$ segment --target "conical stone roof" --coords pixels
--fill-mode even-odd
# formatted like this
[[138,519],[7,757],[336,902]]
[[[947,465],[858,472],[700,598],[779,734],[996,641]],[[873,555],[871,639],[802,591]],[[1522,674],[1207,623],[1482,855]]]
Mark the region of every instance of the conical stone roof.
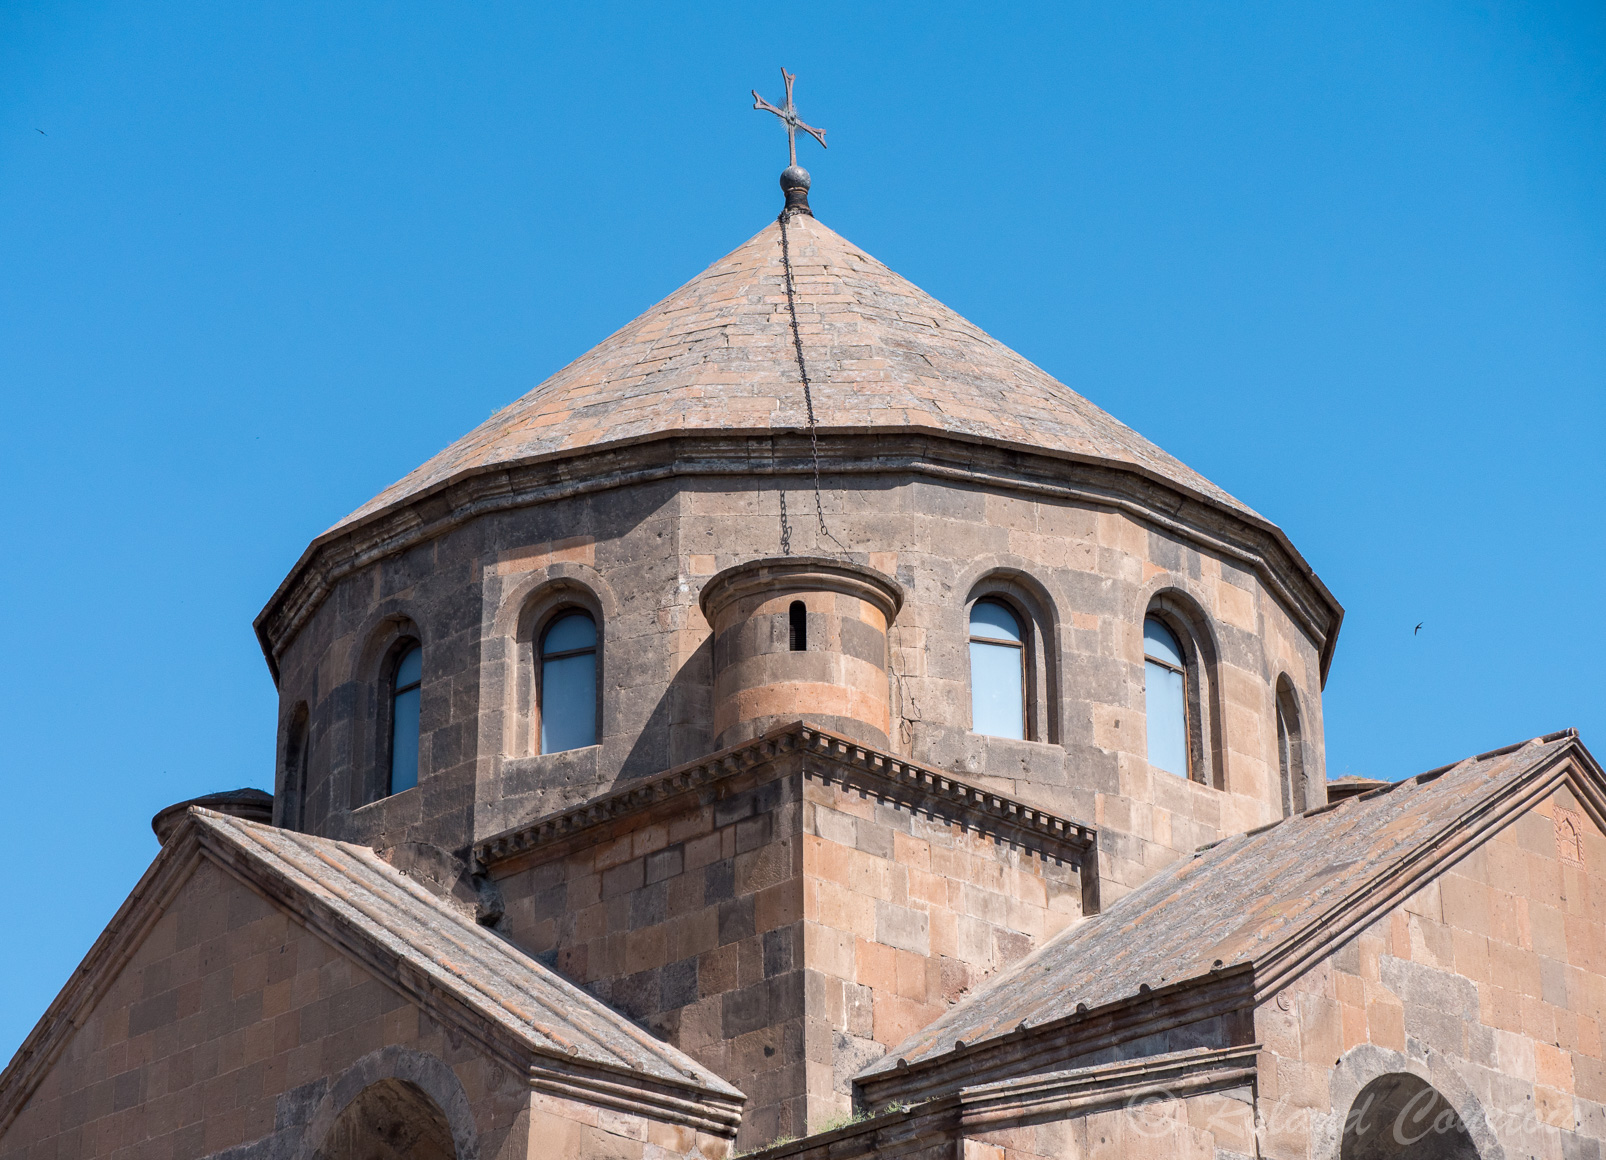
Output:
[[[787,225],[798,315],[819,429],[839,431],[925,431],[1124,465],[1252,517],[1252,510],[810,216],[796,216]],[[788,314],[779,223],[771,225],[343,520],[332,532],[468,474],[530,460],[670,434],[755,433],[806,428],[806,415]]]

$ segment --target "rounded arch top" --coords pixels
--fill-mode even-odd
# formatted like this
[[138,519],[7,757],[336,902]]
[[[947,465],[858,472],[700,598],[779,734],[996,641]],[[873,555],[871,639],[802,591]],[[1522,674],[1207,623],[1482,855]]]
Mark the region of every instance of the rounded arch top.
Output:
[[[364,1121],[371,1118],[383,1126],[389,1119],[405,1129],[416,1128],[425,1149],[418,1152],[419,1160],[479,1160],[478,1135],[468,1097],[455,1072],[437,1056],[395,1045],[377,1050],[355,1062],[330,1085],[310,1119],[292,1160],[355,1160],[355,1154],[345,1151],[345,1137],[353,1127],[370,1127]],[[396,1156],[413,1155],[412,1151],[396,1151]]]
[[1344,1053],[1330,1075],[1331,1116],[1312,1123],[1311,1155],[1329,1160],[1392,1160],[1396,1157],[1429,1160],[1506,1160],[1506,1155],[1475,1092],[1442,1054],[1410,1055],[1371,1044],[1361,1044]]

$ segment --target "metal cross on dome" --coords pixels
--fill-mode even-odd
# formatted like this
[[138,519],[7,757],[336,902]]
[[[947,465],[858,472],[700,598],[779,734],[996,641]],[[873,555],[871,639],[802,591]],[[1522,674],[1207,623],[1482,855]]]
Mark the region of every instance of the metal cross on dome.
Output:
[[786,93],[784,106],[779,108],[759,96],[755,90],[751,90],[755,102],[754,109],[772,112],[786,125],[789,147],[790,165],[797,166],[796,141],[796,131],[801,130],[813,136],[822,146],[826,148],[825,131],[811,126],[801,121],[795,109],[792,96],[795,74],[788,73],[783,66],[782,71]]

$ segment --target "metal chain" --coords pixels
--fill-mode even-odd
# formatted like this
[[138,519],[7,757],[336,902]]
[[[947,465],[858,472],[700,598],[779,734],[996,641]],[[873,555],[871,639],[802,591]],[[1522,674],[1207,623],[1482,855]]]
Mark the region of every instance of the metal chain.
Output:
[[[820,534],[835,543],[842,551],[847,551],[847,547],[830,532],[824,519],[821,492],[818,443],[810,380],[807,373],[795,300],[795,290],[792,267],[790,260],[787,222],[793,211],[783,210],[778,219],[780,228],[785,284],[796,358],[803,388],[811,450],[817,518]],[[789,530],[786,526],[783,492],[783,545],[789,543]]]
[[791,555],[791,530],[788,519],[786,493],[784,486],[779,490],[781,531],[780,536],[780,548],[783,555]]

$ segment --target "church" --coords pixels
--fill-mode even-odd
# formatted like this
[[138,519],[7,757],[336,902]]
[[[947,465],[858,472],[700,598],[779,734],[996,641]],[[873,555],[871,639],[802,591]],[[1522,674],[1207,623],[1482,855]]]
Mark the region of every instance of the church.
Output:
[[0,1076],[0,1160],[663,1160],[670,1157],[1239,1160],[1602,1160],[1606,1128],[1606,775],[1572,730],[1526,739],[1396,783],[1326,778],[1322,696],[1344,609],[1280,528],[899,276],[814,217],[794,149],[778,220],[311,542],[254,622],[279,698],[276,792],[224,791],[159,813],[160,853]]

